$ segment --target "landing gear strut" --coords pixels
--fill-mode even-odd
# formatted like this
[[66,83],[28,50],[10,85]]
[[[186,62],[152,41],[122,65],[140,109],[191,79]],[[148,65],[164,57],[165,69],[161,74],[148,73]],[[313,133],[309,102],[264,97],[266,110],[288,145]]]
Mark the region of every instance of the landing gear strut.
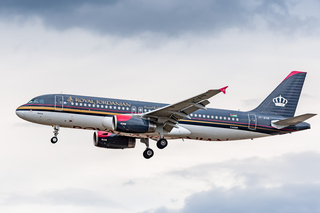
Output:
[[54,135],[51,139],[51,143],[56,144],[54,143],[58,142],[57,134],[58,135],[59,134],[60,126],[59,125],[55,125],[53,126],[54,132],[53,130]]
[[147,138],[141,138],[141,143],[144,143],[146,145],[146,149],[143,153],[143,156],[147,159],[151,158],[154,154],[154,151],[150,148],[149,147],[149,139]]
[[163,138],[161,138],[161,139],[157,141],[157,146],[160,150],[161,149],[165,148],[168,144],[167,140]]

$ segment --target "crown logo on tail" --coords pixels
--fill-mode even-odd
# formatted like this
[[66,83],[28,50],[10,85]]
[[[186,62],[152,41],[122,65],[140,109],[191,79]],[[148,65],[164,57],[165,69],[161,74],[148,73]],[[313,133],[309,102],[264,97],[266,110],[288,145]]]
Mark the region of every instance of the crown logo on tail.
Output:
[[281,95],[275,98],[273,98],[273,103],[274,101],[275,106],[285,107],[285,106],[288,102],[288,100],[283,97]]

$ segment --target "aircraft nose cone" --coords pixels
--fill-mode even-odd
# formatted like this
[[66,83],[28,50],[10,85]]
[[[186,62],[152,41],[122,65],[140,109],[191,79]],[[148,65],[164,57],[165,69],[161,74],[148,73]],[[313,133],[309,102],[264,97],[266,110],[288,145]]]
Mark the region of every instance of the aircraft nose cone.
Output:
[[16,115],[21,118],[24,118],[24,111],[18,110],[16,110]]

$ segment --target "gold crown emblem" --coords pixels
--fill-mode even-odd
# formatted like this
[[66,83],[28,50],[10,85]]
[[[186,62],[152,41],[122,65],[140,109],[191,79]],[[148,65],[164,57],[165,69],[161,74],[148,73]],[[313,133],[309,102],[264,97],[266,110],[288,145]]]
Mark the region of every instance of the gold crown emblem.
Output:
[[276,107],[277,106],[284,107],[288,102],[288,100],[283,97],[281,95],[275,98],[273,98],[273,101]]

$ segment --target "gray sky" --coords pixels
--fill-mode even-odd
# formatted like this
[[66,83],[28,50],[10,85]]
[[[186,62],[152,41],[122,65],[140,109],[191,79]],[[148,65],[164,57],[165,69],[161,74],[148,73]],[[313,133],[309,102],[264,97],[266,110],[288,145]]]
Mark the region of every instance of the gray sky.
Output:
[[218,95],[211,99],[210,107],[240,110],[249,110],[255,107],[293,70],[308,71],[307,76],[296,114],[318,113],[320,100],[318,83],[320,64],[319,15],[320,3],[316,1],[257,1],[151,1],[33,1],[0,1],[0,69],[3,76],[0,80],[2,102],[0,106],[2,137],[0,148],[0,212],[89,212],[196,212],[273,212],[280,209],[284,212],[320,212],[320,194],[318,166],[320,162],[319,116],[310,119],[312,129],[294,134],[234,142],[206,142],[173,140],[165,150],[159,150],[151,143],[156,155],[148,161],[141,156],[145,146],[138,142],[135,149],[121,150],[98,149],[92,145],[92,131],[61,129],[58,144],[51,145],[52,128],[26,122],[15,116],[15,109],[35,96],[51,93],[65,93],[169,103],[174,103],[207,90],[229,86],[226,95]]

